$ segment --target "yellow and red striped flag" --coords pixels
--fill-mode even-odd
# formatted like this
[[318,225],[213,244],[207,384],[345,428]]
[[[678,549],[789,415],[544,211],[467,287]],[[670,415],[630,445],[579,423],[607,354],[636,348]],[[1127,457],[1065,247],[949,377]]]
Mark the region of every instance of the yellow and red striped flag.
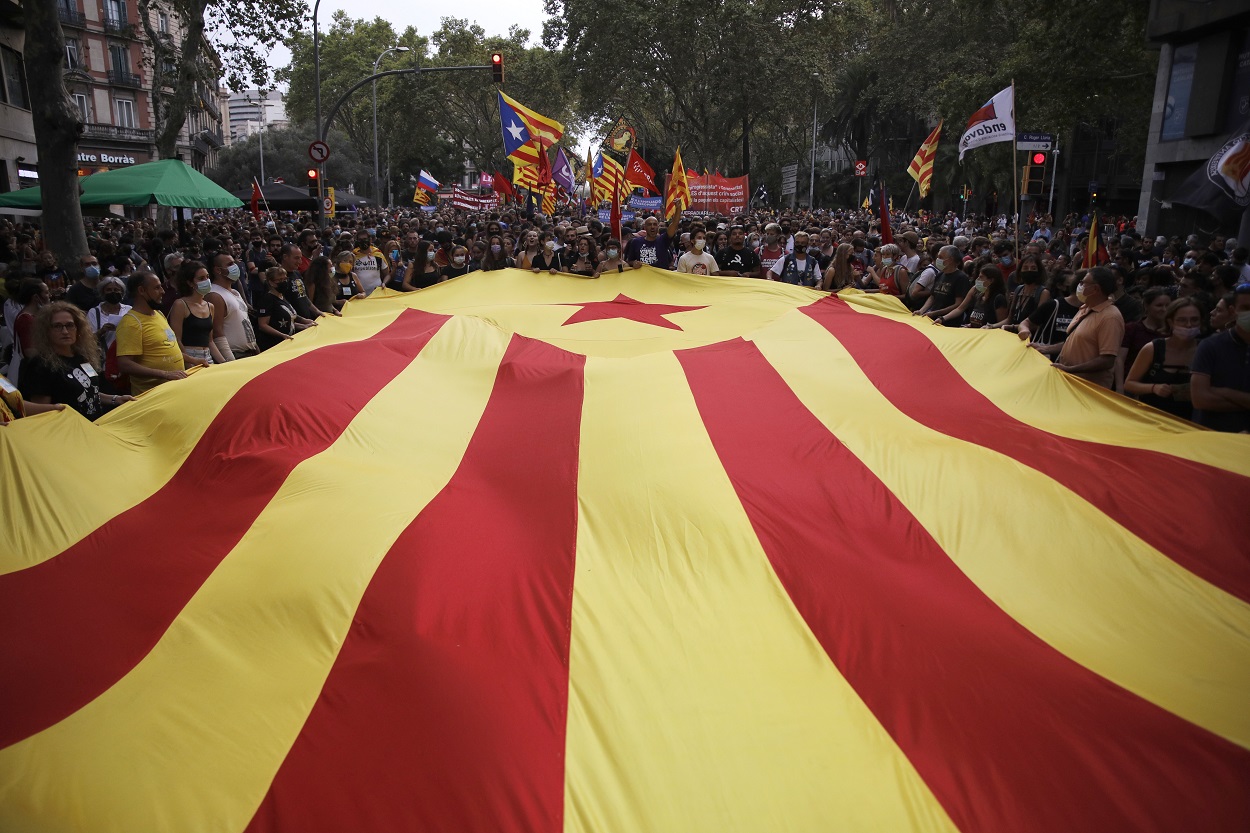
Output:
[[593,186],[592,203],[597,203],[604,200],[611,200],[615,194],[619,199],[623,194],[626,188],[625,179],[625,172],[623,166],[609,154],[602,152],[596,155],[593,165]]
[[430,201],[429,192],[419,187],[415,189],[412,203],[420,205],[429,205]]
[[921,145],[918,151],[908,167],[908,173],[917,183],[921,198],[925,197],[930,193],[933,166],[937,148],[943,124],[941,119],[938,124]]
[[518,165],[514,164],[513,177],[513,185],[533,190],[539,189],[539,180],[538,169],[536,165]]
[[[1243,831],[1250,827],[1250,565],[1245,556],[1250,437],[1212,432],[1072,379],[1008,333],[928,326],[891,297],[642,269],[595,280],[514,270],[472,273],[418,292],[378,296],[255,357],[192,372],[90,423],[72,410],[22,418],[0,429],[0,830],[25,833],[600,830],[608,818],[630,831],[699,831],[830,830],[830,819],[888,833]],[[343,509],[386,493],[385,510],[357,516]],[[1168,493],[1169,513],[1140,496]]]
[[686,172],[680,156],[680,146],[676,150],[671,173],[666,184],[665,203],[664,211],[666,219],[671,219],[675,216],[679,216],[691,203],[691,196]]
[[556,207],[556,191],[557,187],[555,183],[549,181],[542,189],[542,195],[541,211],[549,217],[554,214]]
[[561,123],[519,103],[502,92],[498,91],[504,146],[507,158],[521,165],[533,165],[538,163],[540,154],[545,152],[545,148],[556,145],[562,137],[564,128]]

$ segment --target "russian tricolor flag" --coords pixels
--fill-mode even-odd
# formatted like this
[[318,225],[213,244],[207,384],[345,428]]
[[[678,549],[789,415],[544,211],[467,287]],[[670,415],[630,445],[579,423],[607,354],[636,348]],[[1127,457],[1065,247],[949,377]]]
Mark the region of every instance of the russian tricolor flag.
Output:
[[426,171],[422,169],[419,174],[417,186],[432,193],[436,192],[441,184]]

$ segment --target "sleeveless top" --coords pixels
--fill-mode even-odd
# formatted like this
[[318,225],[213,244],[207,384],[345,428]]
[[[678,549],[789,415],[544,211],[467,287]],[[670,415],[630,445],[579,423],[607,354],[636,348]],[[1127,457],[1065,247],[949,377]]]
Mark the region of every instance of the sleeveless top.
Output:
[[183,346],[190,347],[207,348],[212,339],[213,321],[210,307],[210,314],[202,319],[192,313],[188,302],[182,298],[187,314],[182,324]]
[[1192,419],[1192,403],[1188,398],[1187,389],[1182,400],[1177,400],[1175,386],[1189,385],[1191,370],[1185,365],[1167,365],[1166,338],[1157,338],[1152,341],[1153,349],[1153,361],[1140,382],[1147,384],[1167,384],[1174,387],[1173,397],[1167,398],[1157,396],[1152,393],[1144,394],[1140,397],[1140,401],[1158,409],[1188,420]]

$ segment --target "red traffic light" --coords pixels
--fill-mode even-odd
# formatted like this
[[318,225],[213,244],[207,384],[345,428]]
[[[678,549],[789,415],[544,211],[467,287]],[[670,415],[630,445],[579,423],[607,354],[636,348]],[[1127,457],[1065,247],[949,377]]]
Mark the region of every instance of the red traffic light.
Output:
[[1046,161],[1046,153],[1039,151],[1032,154],[1031,161],[1033,165],[1044,165]]
[[491,61],[493,65],[498,65],[502,64],[502,57],[501,53],[492,53],[491,57]]
[[498,84],[502,84],[504,80],[503,57],[502,53],[492,53],[490,57],[492,72],[492,81]]
[[313,181],[317,180],[318,176],[318,170],[315,168],[308,168],[307,173],[308,179]]

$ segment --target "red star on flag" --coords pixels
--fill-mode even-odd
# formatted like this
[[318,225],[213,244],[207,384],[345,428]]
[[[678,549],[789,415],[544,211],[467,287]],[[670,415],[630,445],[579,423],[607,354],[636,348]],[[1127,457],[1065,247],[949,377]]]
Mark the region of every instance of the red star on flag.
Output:
[[582,307],[579,311],[570,316],[562,326],[589,321],[621,318],[671,329],[682,330],[680,326],[668,320],[664,316],[677,313],[702,309],[706,306],[684,306],[661,304],[647,304],[619,293],[616,298],[607,302],[594,302],[564,305]]

